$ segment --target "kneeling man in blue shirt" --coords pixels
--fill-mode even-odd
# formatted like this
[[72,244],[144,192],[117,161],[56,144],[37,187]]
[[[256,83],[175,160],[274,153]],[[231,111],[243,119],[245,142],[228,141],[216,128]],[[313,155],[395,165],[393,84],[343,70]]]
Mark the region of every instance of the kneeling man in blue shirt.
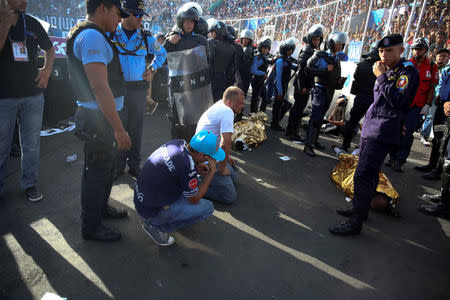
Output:
[[[219,146],[220,141],[218,137],[209,131],[203,130],[193,136],[189,144],[182,140],[177,139],[164,144],[151,154],[138,176],[134,193],[134,201],[136,209],[143,221],[142,228],[158,245],[165,246],[174,243],[174,239],[168,233],[202,220],[213,214],[214,206],[210,201],[203,198],[216,171],[216,161],[221,161],[225,159],[225,153]],[[198,173],[204,176],[200,184],[198,178]]]

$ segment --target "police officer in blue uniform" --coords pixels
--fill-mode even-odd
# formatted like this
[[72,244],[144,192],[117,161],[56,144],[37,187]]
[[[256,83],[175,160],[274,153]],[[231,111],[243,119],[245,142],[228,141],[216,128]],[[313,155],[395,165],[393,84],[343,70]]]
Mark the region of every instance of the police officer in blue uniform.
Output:
[[373,90],[376,78],[373,73],[372,68],[375,62],[380,60],[378,53],[377,45],[375,44],[368,53],[362,54],[362,61],[358,63],[354,75],[354,79],[351,90],[352,94],[357,95],[354,99],[353,106],[350,112],[350,118],[348,122],[346,122],[343,128],[343,140],[340,148],[346,152],[348,152],[352,139],[356,132],[358,124],[367,111],[370,106],[373,102]]
[[342,32],[335,32],[331,34],[327,44],[328,51],[324,51],[320,50],[315,52],[313,56],[308,61],[307,66],[310,73],[314,77],[315,85],[312,91],[312,109],[307,136],[304,148],[305,153],[312,157],[316,157],[314,147],[324,149],[317,141],[322,123],[325,115],[331,103],[334,93],[336,89],[342,89],[346,78],[341,78],[341,71],[339,54],[343,49],[348,39],[347,34]]
[[288,85],[292,74],[292,70],[297,71],[297,64],[292,60],[291,56],[295,50],[296,45],[294,39],[288,39],[280,44],[279,49],[280,55],[275,62],[275,80],[274,84],[275,88],[275,100],[273,104],[271,127],[271,129],[276,130],[283,130],[280,123],[286,112],[291,108],[292,104],[288,102],[287,97]]
[[298,134],[302,118],[302,116],[308,102],[310,91],[314,84],[313,79],[306,70],[307,62],[309,58],[313,55],[315,50],[319,49],[323,39],[323,33],[325,28],[321,24],[316,24],[309,29],[307,35],[304,39],[305,47],[300,52],[298,60],[298,68],[294,82],[294,104],[291,109],[289,115],[288,124],[286,128],[286,135],[290,140],[303,141],[305,140]]
[[371,199],[375,194],[379,179],[380,168],[386,156],[400,141],[404,119],[417,90],[419,83],[419,73],[412,63],[405,60],[401,55],[404,51],[402,35],[398,34],[389,34],[381,39],[378,44],[380,60],[373,65],[373,73],[377,77],[374,89],[374,101],[367,112],[361,133],[359,162],[354,175],[354,190],[353,209],[338,209],[337,213],[351,218],[347,221],[330,227],[331,233],[339,235],[355,235],[361,232],[362,224],[368,217]]
[[87,20],[79,23],[69,31],[67,43],[68,71],[73,85],[78,107],[75,117],[76,128],[75,133],[84,143],[84,164],[81,187],[81,203],[82,235],[83,239],[110,241],[118,241],[122,235],[116,230],[101,225],[101,218],[119,218],[127,216],[127,211],[111,207],[108,203],[113,180],[116,150],[130,150],[131,141],[121,122],[118,112],[122,109],[125,92],[125,86],[117,49],[105,32],[111,32],[115,30],[121,18],[125,18],[129,15],[121,6],[120,0],[97,1],[86,0]]
[[[268,36],[263,36],[260,40],[258,44],[258,53],[254,56],[253,61],[251,68],[251,72],[253,76],[251,83],[252,89],[252,95],[250,107],[250,113],[256,113],[259,111],[265,112],[267,104],[269,103],[269,99],[267,95],[267,91],[264,83],[267,78],[267,73],[269,62],[268,55],[271,47],[272,41]],[[263,99],[260,106],[259,100],[260,96]]]
[[[116,176],[124,172],[125,166],[127,163],[129,168],[128,173],[135,177],[139,174],[141,159],[141,150],[143,127],[143,122],[145,113],[146,97],[151,79],[156,70],[160,68],[166,59],[166,51],[150,32],[140,29],[143,16],[147,15],[144,10],[145,7],[144,0],[125,0],[123,6],[130,14],[129,18],[124,18],[115,31],[110,34],[111,39],[119,51],[119,57],[126,84],[126,91],[123,108],[120,114],[122,122],[132,141],[132,146],[130,150],[126,152],[120,152],[118,156]],[[155,56],[152,62],[149,61],[148,68],[145,60],[151,55]]]

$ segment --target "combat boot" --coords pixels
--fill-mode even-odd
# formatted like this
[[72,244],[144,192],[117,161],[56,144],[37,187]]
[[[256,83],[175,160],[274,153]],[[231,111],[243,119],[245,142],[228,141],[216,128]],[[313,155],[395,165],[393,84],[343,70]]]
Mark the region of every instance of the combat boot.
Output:
[[363,222],[361,217],[357,214],[353,213],[350,219],[341,223],[334,225],[329,228],[330,232],[336,235],[346,236],[351,235],[359,235],[362,229],[362,224]]

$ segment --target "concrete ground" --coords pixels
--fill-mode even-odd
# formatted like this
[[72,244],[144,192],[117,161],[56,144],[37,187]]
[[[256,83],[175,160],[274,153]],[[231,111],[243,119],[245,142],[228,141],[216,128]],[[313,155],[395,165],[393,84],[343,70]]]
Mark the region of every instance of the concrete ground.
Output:
[[[347,238],[332,236],[327,227],[342,219],[335,212],[335,208],[346,205],[345,196],[330,179],[330,173],[337,161],[330,149],[336,138],[327,136],[320,139],[328,148],[313,159],[304,154],[301,146],[286,140],[282,133],[267,130],[269,139],[260,147],[248,152],[232,152],[239,165],[240,177],[237,202],[229,206],[215,204],[214,217],[174,233],[176,243],[169,247],[159,247],[141,230],[139,219],[134,209],[132,187],[135,180],[124,174],[115,181],[110,203],[129,210],[129,218],[117,221],[105,221],[106,225],[120,229],[124,240],[114,243],[83,241],[80,235],[80,182],[83,162],[82,145],[71,132],[42,138],[41,147],[40,188],[46,197],[39,203],[29,203],[19,186],[20,160],[11,158],[6,183],[7,192],[0,205],[0,299],[39,299],[48,291],[72,299],[366,299],[445,299],[450,297],[450,222],[421,214],[415,208],[424,202],[419,196],[426,192],[439,192],[440,182],[423,180],[413,166],[425,163],[430,149],[423,147],[417,137],[409,160],[402,174],[383,168],[400,195],[399,209],[401,214],[399,219],[383,214],[371,213],[361,235]],[[170,139],[165,109],[160,107],[152,117],[146,117],[142,153],[145,158],[159,146]],[[67,164],[64,159],[71,154],[78,154],[77,162]],[[290,156],[289,162],[278,158],[283,155]]]

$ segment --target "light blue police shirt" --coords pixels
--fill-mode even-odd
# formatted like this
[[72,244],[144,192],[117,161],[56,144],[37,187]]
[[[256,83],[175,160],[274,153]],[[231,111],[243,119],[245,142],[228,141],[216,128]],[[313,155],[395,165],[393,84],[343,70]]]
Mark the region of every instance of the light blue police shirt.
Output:
[[[74,42],[74,55],[81,60],[83,65],[91,63],[102,63],[107,65],[113,60],[113,50],[102,34],[94,29],[85,29],[77,36]],[[81,102],[77,100],[77,106],[98,110],[99,108],[98,104],[94,98],[92,101],[86,102]],[[124,95],[119,97],[115,98],[116,110],[119,111],[123,108]]]

